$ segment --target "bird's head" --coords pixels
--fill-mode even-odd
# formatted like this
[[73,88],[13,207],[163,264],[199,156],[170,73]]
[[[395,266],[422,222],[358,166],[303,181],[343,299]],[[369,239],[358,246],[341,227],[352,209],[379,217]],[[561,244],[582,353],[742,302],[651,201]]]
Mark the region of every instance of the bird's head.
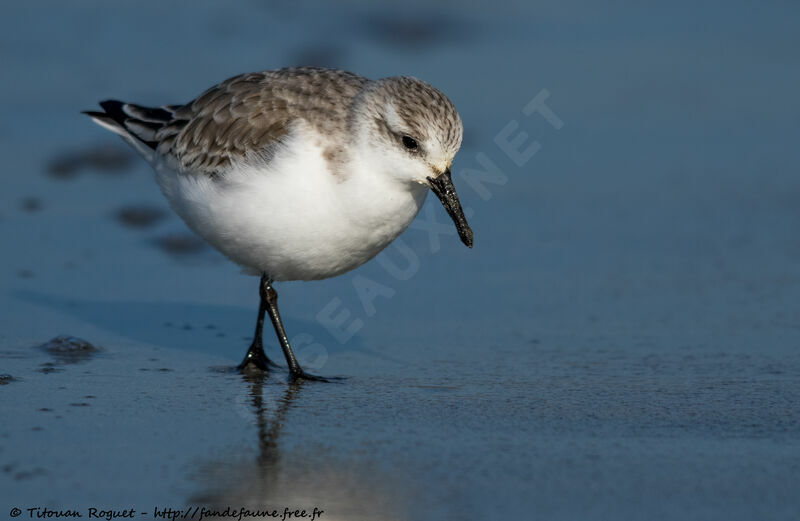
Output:
[[401,183],[427,186],[436,194],[455,224],[462,242],[470,248],[473,243],[473,235],[464,215],[451,178],[450,167],[462,141],[463,128],[461,120],[454,106],[444,94],[423,81],[409,77],[391,77],[368,83],[353,103],[348,123],[369,163],[382,166],[375,175],[387,175]]

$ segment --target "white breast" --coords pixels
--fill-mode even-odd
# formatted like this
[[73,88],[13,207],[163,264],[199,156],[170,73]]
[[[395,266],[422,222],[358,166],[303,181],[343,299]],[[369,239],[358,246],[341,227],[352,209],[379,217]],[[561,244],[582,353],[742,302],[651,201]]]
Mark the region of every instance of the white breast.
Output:
[[369,165],[350,163],[337,176],[324,158],[325,138],[302,126],[294,130],[284,146],[266,166],[255,163],[237,166],[215,180],[203,175],[179,174],[164,160],[155,163],[158,183],[173,208],[193,230],[229,258],[254,274],[266,273],[275,280],[311,280],[335,276],[359,266],[376,255],[405,229],[421,208],[428,191],[425,186],[403,184],[380,173]]

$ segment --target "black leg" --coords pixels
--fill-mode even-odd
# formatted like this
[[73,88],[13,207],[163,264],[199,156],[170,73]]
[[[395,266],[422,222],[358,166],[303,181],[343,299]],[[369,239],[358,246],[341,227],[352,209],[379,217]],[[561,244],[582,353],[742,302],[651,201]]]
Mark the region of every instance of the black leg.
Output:
[[266,310],[268,305],[266,299],[264,288],[269,286],[269,280],[266,276],[262,276],[260,281],[259,288],[260,301],[259,308],[258,317],[253,340],[242,362],[239,364],[238,368],[241,372],[250,366],[252,366],[263,371],[267,371],[269,367],[277,367],[277,365],[268,358],[263,350],[262,337],[263,323]]
[[308,374],[301,368],[293,353],[284,329],[279,313],[277,305],[277,292],[271,287],[271,282],[268,278],[262,277],[262,303],[266,300],[266,310],[269,314],[282,349],[293,380],[301,379],[323,381],[328,381],[327,379]]

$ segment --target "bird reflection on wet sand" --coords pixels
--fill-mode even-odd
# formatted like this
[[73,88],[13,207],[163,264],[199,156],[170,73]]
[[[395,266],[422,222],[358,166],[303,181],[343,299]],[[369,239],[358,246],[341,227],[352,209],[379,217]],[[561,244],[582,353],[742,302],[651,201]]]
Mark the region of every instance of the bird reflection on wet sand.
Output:
[[204,486],[187,501],[189,505],[202,506],[222,512],[230,506],[231,510],[242,508],[276,511],[281,517],[285,509],[306,511],[306,519],[310,519],[315,509],[323,514],[316,517],[325,521],[370,519],[395,520],[408,519],[402,507],[408,489],[369,461],[336,458],[327,453],[323,447],[298,447],[287,450],[281,436],[287,424],[290,410],[298,408],[305,381],[299,380],[288,383],[281,393],[268,392],[275,384],[262,374],[246,374],[241,376],[247,387],[247,412],[253,414],[258,438],[257,448],[239,447],[231,458],[222,458],[201,463],[197,477]]

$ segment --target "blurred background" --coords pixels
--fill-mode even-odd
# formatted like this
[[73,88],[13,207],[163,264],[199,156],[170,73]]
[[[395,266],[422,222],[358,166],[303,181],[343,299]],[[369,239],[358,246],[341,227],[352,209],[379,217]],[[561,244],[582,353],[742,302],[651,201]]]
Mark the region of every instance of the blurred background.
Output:
[[[322,508],[325,519],[797,519],[800,470],[800,185],[797,141],[800,134],[800,7],[791,2],[575,2],[309,2],[5,2],[0,9],[0,150],[2,154],[0,201],[0,486],[3,508],[130,508],[152,514],[153,508],[206,505]],[[450,96],[465,123],[464,144],[453,166],[454,180],[475,232],[475,249],[465,249],[433,196],[398,244],[358,270],[324,282],[279,284],[283,318],[303,364],[316,374],[349,376],[343,384],[289,385],[283,371],[260,380],[231,373],[249,344],[257,303],[257,283],[193,236],[165,204],[148,165],[122,142],[79,113],[110,97],[148,105],[183,103],[233,74],[295,65],[338,66],[371,78],[413,74]],[[357,291],[365,282],[380,289],[378,298],[363,303]],[[271,330],[265,332],[267,353],[281,361]],[[525,110],[536,99],[551,112]]]

